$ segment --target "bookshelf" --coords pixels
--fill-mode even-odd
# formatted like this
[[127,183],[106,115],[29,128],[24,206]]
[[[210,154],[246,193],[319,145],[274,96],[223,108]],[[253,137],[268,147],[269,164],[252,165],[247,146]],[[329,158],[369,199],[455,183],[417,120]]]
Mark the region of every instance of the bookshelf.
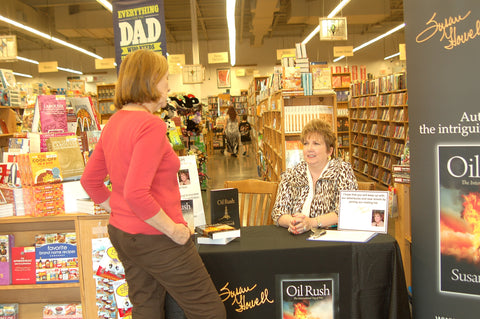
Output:
[[[263,156],[263,161],[260,166],[263,175],[267,180],[274,181],[279,181],[282,173],[288,167],[286,163],[291,163],[290,156],[295,156],[295,152],[291,153],[287,153],[287,144],[298,144],[300,140],[301,131],[304,125],[312,119],[317,118],[323,119],[330,123],[335,131],[336,115],[336,94],[333,92],[320,95],[305,96],[301,95],[288,95],[281,92],[277,92],[261,101],[258,106],[262,109],[263,129],[263,140],[259,147]],[[301,152],[300,148],[297,152]]]
[[392,165],[400,164],[404,146],[408,135],[408,95],[406,87],[405,73],[397,73],[376,79],[363,81],[357,81],[352,84],[351,89],[352,96],[349,115],[350,119],[351,163],[355,171],[384,185],[388,186],[392,184]]
[[[250,83],[247,93],[247,105],[249,117],[248,120],[252,126],[251,135],[253,143],[252,142],[253,151],[256,155],[257,164],[260,168],[264,163],[264,155],[262,152],[261,148],[263,137],[263,124],[262,113],[261,111],[262,107],[261,103],[257,103],[261,88],[266,86],[269,76],[255,76]],[[262,166],[264,167],[260,171],[264,171],[266,167]]]
[[349,121],[349,108],[350,92],[351,74],[347,71],[342,73],[332,73],[332,87],[336,94],[337,108],[337,118],[336,122],[337,136],[337,149],[336,156],[341,158],[345,161],[350,161],[350,144]]
[[113,113],[115,113],[116,109],[114,105],[115,88],[115,84],[97,84],[97,108],[98,106],[97,112],[99,119],[100,124],[105,124]]

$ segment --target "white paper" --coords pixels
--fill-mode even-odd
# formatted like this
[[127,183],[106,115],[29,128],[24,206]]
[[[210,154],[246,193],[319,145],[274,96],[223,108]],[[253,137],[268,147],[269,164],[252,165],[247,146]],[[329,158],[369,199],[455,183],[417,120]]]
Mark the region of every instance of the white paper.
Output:
[[330,241],[353,242],[367,242],[377,234],[376,232],[362,231],[337,230],[336,230],[327,230],[326,234],[319,237],[314,237],[316,238],[310,237],[306,240],[323,241]]

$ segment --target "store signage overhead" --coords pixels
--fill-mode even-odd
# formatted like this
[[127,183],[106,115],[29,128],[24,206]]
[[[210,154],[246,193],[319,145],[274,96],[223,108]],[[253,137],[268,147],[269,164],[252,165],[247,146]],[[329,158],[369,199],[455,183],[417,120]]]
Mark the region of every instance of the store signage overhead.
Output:
[[182,72],[182,68],[185,64],[185,54],[170,54],[168,55],[169,73],[172,74],[181,74]]
[[290,48],[292,49],[278,49],[276,50],[277,60],[281,60],[282,58],[282,57],[286,56],[291,57],[295,57],[296,53],[296,49],[294,48]]
[[166,55],[166,32],[163,0],[132,0],[128,1],[113,1],[113,23],[115,43],[116,62],[118,68],[122,60],[130,53],[140,49],[152,50],[161,54]]
[[115,68],[115,59],[113,58],[107,58],[103,59],[95,59],[95,68],[98,69],[111,69]]
[[208,62],[209,64],[228,63],[229,59],[228,52],[215,52],[213,53],[208,53]]
[[334,49],[334,57],[345,56],[353,56],[353,46],[334,46],[333,51]]
[[320,40],[334,41],[339,40],[347,40],[347,22],[346,17],[340,17],[338,18],[319,18],[320,30],[319,35],[320,33]]
[[38,67],[38,71],[39,73],[58,72],[58,62],[56,61],[53,61],[49,62],[39,62]]
[[400,55],[399,59],[405,61],[406,59],[406,47],[405,43],[401,44],[399,44],[399,51]]
[[16,60],[17,54],[17,43],[16,36],[14,35],[8,35],[4,36],[0,36],[0,60],[1,62],[12,61]]

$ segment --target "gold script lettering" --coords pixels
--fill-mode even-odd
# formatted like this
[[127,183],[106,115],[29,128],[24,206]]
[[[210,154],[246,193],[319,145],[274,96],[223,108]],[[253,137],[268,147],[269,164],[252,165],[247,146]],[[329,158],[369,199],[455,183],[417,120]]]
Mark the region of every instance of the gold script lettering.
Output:
[[247,300],[245,294],[253,291],[258,286],[256,284],[250,287],[238,287],[231,291],[228,287],[229,283],[227,282],[220,290],[220,296],[223,302],[227,301],[228,299],[232,299],[231,305],[236,305],[235,312],[242,312],[256,307],[266,303],[273,303],[274,301],[269,299],[268,293],[269,293],[268,289],[265,289],[261,292],[259,297],[251,298]]
[[428,27],[418,34],[416,38],[416,43],[422,43],[428,41],[437,34],[438,31],[441,35],[440,42],[444,40],[448,41],[448,44],[443,47],[448,50],[449,50],[466,43],[480,35],[480,20],[476,20],[475,27],[465,32],[457,34],[457,24],[465,20],[472,13],[469,10],[465,15],[445,18],[443,22],[438,22],[436,19],[436,11],[426,24]]

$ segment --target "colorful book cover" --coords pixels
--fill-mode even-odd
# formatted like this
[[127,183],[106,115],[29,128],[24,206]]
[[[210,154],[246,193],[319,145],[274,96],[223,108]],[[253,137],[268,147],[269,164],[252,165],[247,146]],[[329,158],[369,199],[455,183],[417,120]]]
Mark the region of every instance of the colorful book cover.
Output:
[[11,278],[11,251],[14,244],[14,235],[10,234],[8,235],[0,235],[0,285],[9,285],[12,283]]
[[36,284],[36,269],[35,250],[35,246],[30,246],[26,247],[12,247],[12,284]]
[[78,126],[81,132],[88,131],[101,130],[101,128],[96,114],[93,109],[92,104],[93,106],[91,99],[88,97],[68,97],[67,102],[75,111],[77,118]]
[[440,263],[439,268],[440,276],[440,290],[443,292],[463,294],[480,295],[478,287],[478,278],[480,263],[480,145],[437,145],[439,184],[438,188],[439,214],[439,241]]
[[277,314],[276,318],[281,319],[309,318],[316,319],[324,318],[333,319],[339,318],[339,278],[338,273],[330,273],[326,274],[316,274],[300,275],[296,274],[290,275],[275,275],[277,298]]
[[190,199],[186,200],[181,200],[181,207],[183,216],[185,220],[188,224],[190,230],[194,232],[194,216],[193,199]]
[[222,189],[214,189],[210,190],[211,224],[224,224],[232,226],[238,229],[240,228],[239,211],[238,193],[238,189],[234,188],[226,188]]
[[[68,132],[67,117],[65,96],[61,95],[38,95],[35,112],[38,116],[36,118],[34,114],[34,120],[32,130],[34,132]],[[40,123],[40,126],[37,124]]]

